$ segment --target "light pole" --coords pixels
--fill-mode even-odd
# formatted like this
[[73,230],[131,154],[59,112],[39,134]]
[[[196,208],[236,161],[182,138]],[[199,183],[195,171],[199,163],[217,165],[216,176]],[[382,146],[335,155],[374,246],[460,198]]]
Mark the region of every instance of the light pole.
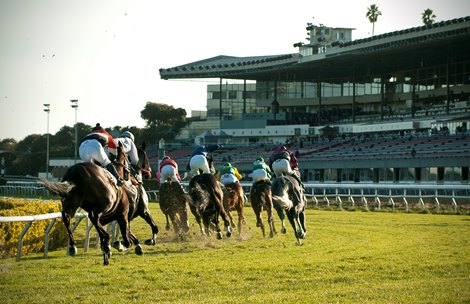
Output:
[[78,151],[77,142],[77,118],[78,104],[78,100],[76,99],[72,100],[69,101],[72,103],[71,107],[75,109],[75,128],[74,145],[74,164],[76,164],[77,160],[77,149]]
[[44,110],[47,114],[47,131],[46,138],[47,142],[46,153],[46,178],[48,181],[49,177],[49,120],[50,108],[50,104],[43,104],[44,108]]

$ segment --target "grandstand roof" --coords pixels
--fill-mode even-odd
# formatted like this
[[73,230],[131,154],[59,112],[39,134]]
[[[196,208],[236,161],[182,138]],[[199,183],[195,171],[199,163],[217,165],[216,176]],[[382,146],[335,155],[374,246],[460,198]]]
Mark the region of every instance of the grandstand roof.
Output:
[[428,65],[445,64],[448,58],[455,60],[467,58],[470,51],[470,16],[467,16],[422,26],[405,29],[336,45],[327,49],[325,53],[303,56],[298,53],[275,55],[243,57],[228,56],[222,55],[170,68],[163,68],[159,70],[161,79],[205,78],[220,78],[258,80],[298,80],[307,79],[313,81],[324,79],[350,77],[354,75],[365,75],[384,74],[388,72],[415,67],[417,63]]

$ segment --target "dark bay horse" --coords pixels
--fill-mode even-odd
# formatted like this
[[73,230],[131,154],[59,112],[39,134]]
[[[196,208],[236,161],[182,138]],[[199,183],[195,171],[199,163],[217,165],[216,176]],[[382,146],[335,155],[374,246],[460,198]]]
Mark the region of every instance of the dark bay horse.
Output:
[[[46,188],[61,197],[62,209],[62,219],[69,235],[69,244],[68,253],[72,256],[77,253],[76,244],[71,227],[71,220],[73,219],[78,208],[81,208],[87,212],[89,218],[98,232],[105,265],[109,265],[109,259],[111,255],[110,236],[104,226],[116,220],[120,228],[123,240],[123,245],[128,249],[131,245],[131,237],[129,221],[129,213],[133,212],[133,207],[123,187],[117,187],[109,172],[105,168],[90,162],[83,162],[71,166],[66,172],[61,182],[51,183],[44,179],[41,180]],[[122,152],[122,148],[118,146],[118,154]]]
[[274,225],[272,194],[270,181],[262,180],[257,182],[253,183],[250,193],[250,198],[252,207],[254,212],[256,216],[257,221],[256,225],[261,228],[264,238],[265,236],[265,228],[264,223],[262,218],[262,214],[263,210],[266,210],[268,218],[268,222],[270,230],[269,236],[273,237],[277,232]]
[[241,235],[242,225],[246,223],[243,213],[243,209],[245,204],[245,196],[243,188],[239,182],[231,183],[224,185],[222,185],[223,189],[223,204],[226,212],[229,217],[230,222],[233,229],[235,226],[231,212],[232,211],[236,210],[238,215],[238,226],[237,224],[239,235]]
[[302,245],[301,239],[304,239],[306,235],[305,214],[306,199],[302,187],[295,178],[287,175],[283,175],[274,180],[271,187],[272,191],[272,195],[273,205],[277,212],[282,222],[282,232],[286,233],[284,211],[286,212],[289,222],[290,222],[297,240],[297,244]]
[[223,192],[219,183],[213,175],[209,173],[204,173],[202,174],[196,175],[189,181],[189,194],[191,198],[189,204],[191,211],[195,217],[199,225],[202,235],[211,234],[210,226],[215,227],[218,239],[222,239],[222,234],[219,225],[219,215],[222,217],[226,231],[226,236],[230,238],[231,234],[230,222],[223,205]]
[[171,229],[169,221],[171,220],[175,233],[181,240],[183,236],[182,233],[185,233],[189,231],[189,224],[188,217],[187,204],[190,200],[189,194],[185,193],[179,182],[173,181],[170,179],[160,185],[159,194],[160,192],[160,207],[163,213],[165,214],[167,223],[166,228],[167,230]]
[[[148,204],[148,197],[143,185],[140,181],[142,180],[142,175],[146,178],[151,177],[151,170],[148,157],[145,148],[145,143],[137,149],[138,153],[139,161],[136,167],[137,179],[130,175],[129,162],[127,156],[123,153],[118,155],[114,163],[118,173],[125,181],[123,186],[129,198],[133,208],[130,209],[129,218],[130,222],[138,216],[142,217],[150,226],[152,231],[152,237],[144,242],[147,245],[155,245],[157,236],[159,231],[157,226],[150,212]],[[138,246],[138,239],[131,235],[135,245]],[[120,248],[119,242],[113,244],[113,247]]]

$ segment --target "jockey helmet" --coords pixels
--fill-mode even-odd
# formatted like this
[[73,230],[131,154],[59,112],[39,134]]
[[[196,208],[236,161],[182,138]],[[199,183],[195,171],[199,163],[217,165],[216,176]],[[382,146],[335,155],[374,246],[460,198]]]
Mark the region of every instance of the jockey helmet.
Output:
[[168,156],[164,156],[166,157],[163,157],[162,161],[168,160],[171,158]]
[[129,138],[134,142],[135,139],[133,134],[132,133],[128,131],[125,131],[121,133],[121,137],[125,137]]
[[232,167],[232,165],[231,164],[227,162],[228,163],[226,163],[222,166],[227,167]]
[[260,156],[259,155],[256,159],[256,161],[264,162],[264,158]]
[[103,129],[100,124],[101,123],[97,123],[95,126],[95,127],[92,128],[92,131],[101,130]]

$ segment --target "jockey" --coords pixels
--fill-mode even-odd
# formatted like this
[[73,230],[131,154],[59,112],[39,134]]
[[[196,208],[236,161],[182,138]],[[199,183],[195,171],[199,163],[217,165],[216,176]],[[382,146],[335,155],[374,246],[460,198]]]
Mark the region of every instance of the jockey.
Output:
[[114,167],[109,158],[106,150],[116,153],[116,147],[115,142],[112,136],[97,123],[96,125],[82,140],[79,147],[79,154],[81,159],[86,162],[96,162],[107,169],[116,179],[118,187],[122,185],[123,181],[118,174],[115,167]]
[[294,177],[299,183],[303,188],[303,185],[300,179],[300,174],[297,159],[294,154],[290,151],[284,146],[280,145],[274,149],[272,154],[269,160],[269,165],[272,170],[277,178],[285,174]]
[[120,143],[121,143],[123,150],[124,153],[128,156],[131,166],[132,175],[136,178],[138,182],[141,182],[140,176],[137,175],[138,169],[137,165],[138,165],[139,160],[137,148],[134,142],[135,138],[133,134],[129,131],[125,131],[121,133],[120,137],[116,138],[115,140],[116,146]]
[[256,158],[257,159],[253,162],[252,171],[252,175],[253,183],[264,180],[269,182],[271,178],[271,171],[269,167],[265,162],[263,157],[260,156]]
[[233,166],[229,163],[225,163],[224,165],[220,167],[215,176],[217,180],[219,180],[222,184],[226,185],[232,183],[239,182],[242,178],[241,174],[238,172],[237,168]]
[[160,167],[159,165],[160,171],[159,182],[164,183],[168,181],[169,179],[174,182],[178,182],[182,179],[181,178],[178,172],[178,166],[176,162],[168,156],[165,156],[160,163]]
[[193,151],[190,159],[187,165],[187,170],[189,170],[191,177],[198,174],[198,171],[201,170],[205,173],[212,173],[209,164],[207,155],[212,152],[216,150],[220,147],[218,144],[214,144],[210,145],[204,146],[199,146]]

